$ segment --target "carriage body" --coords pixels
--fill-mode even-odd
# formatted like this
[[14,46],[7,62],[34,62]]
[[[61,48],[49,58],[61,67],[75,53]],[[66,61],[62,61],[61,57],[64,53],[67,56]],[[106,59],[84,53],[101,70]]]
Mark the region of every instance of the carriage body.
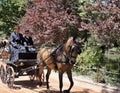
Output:
[[12,63],[8,61],[8,63],[6,60],[6,64],[9,66],[13,67],[16,77],[21,76],[25,75],[24,74],[25,71],[26,75],[33,75],[35,71],[35,68],[37,67],[35,67],[37,63],[36,58],[37,53],[35,52],[23,52],[25,53],[20,52],[18,56],[18,60],[14,63]]
[[[36,70],[37,64],[37,60],[36,62],[37,58],[36,60],[37,53],[36,51],[26,52],[20,51],[18,55],[18,60],[15,62],[14,63],[10,61],[10,57],[5,57],[5,59],[2,59],[0,62],[0,74],[1,80],[3,83],[7,83],[8,87],[13,87],[14,81],[14,79],[19,77],[20,76],[27,76],[27,74],[30,78],[30,80],[34,80],[36,71],[37,69]],[[7,56],[10,55],[8,56],[12,55],[8,52]],[[7,51],[3,51],[5,52]],[[4,54],[6,53],[2,53]]]
[[32,53],[30,52],[26,53],[19,53],[18,57],[18,61],[14,63],[19,67],[20,65],[22,69],[23,67],[23,69],[27,67],[32,66],[36,64],[36,57],[37,53],[35,52]]

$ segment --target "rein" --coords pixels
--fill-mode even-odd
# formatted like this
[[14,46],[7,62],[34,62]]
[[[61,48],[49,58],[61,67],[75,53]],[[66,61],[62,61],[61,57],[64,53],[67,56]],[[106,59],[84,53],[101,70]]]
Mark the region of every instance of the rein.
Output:
[[[76,59],[76,56],[72,55],[72,54],[74,50],[74,48],[78,47],[78,45],[75,41],[70,47],[70,49],[68,53],[68,56],[69,60],[68,60],[70,64],[74,64],[75,63],[69,61],[72,59]],[[77,51],[76,53],[78,53],[78,50],[78,49],[74,51]]]

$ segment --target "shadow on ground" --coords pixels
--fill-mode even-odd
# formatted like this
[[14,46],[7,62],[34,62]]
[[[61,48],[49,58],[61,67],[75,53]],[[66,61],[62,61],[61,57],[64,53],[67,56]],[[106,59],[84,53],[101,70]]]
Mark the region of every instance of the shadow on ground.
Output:
[[[49,90],[49,92],[47,90],[43,90],[43,91],[38,92],[40,93],[61,93],[59,91],[51,90]],[[82,91],[78,91],[70,92],[71,93],[89,93],[89,91],[90,90],[86,89]]]
[[[23,88],[27,88],[33,91],[34,91],[35,88],[36,89],[37,84],[35,81],[25,80],[21,81],[16,81],[14,82],[15,86],[14,84],[14,89],[17,89],[15,90]],[[90,90],[89,89],[85,89],[81,91],[77,91],[77,90],[73,92],[69,92],[72,93],[91,93],[89,92]],[[47,89],[45,90],[40,91],[39,89],[38,90],[35,90],[35,91],[35,92],[40,93],[48,93],[48,90]],[[49,93],[61,93],[59,91],[55,89],[56,90],[49,90]],[[43,84],[40,88],[46,88],[46,82],[43,82]]]
[[[31,89],[35,89],[37,85],[37,82],[28,80],[24,80],[22,81],[16,81],[14,82],[15,86],[13,87],[17,87],[17,86],[26,88]],[[43,82],[42,86],[40,87],[46,87],[46,82]]]
[[[40,93],[61,93],[59,91],[51,90],[49,90],[49,92],[47,90],[43,90],[43,91],[38,92]],[[70,92],[71,93],[89,93],[89,89],[88,91],[87,89],[82,91],[78,91]],[[63,91],[63,93],[64,93],[64,92]]]

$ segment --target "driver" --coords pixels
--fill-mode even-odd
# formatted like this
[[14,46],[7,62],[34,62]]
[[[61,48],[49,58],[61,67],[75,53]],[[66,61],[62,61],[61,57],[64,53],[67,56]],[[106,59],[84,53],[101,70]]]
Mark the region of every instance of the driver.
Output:
[[25,31],[24,41],[24,45],[26,49],[26,52],[30,52],[29,49],[31,47],[33,47],[33,42],[30,31],[28,30]]
[[10,61],[13,63],[17,61],[18,59],[19,48],[21,44],[23,47],[23,36],[20,32],[20,26],[16,26],[14,29],[14,32],[11,33],[10,38],[10,50],[11,54],[10,57]]

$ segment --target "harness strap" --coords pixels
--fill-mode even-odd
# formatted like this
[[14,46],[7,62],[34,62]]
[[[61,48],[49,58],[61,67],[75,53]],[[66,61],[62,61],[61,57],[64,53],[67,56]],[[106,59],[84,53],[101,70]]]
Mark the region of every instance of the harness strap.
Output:
[[63,44],[62,44],[58,46],[48,57],[43,60],[41,60],[43,61],[38,63],[40,63],[46,66],[47,66],[53,63],[57,69],[57,65],[55,61],[56,61],[56,60],[48,64],[45,64],[45,61],[50,57],[54,57],[52,58],[56,59],[56,52],[57,50],[62,48],[63,46]]

